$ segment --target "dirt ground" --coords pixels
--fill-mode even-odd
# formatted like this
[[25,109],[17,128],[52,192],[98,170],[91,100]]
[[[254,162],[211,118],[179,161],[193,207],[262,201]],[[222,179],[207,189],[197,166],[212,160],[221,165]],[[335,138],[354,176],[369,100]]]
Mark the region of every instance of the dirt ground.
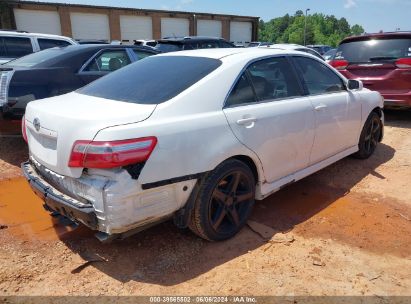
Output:
[[165,223],[121,241],[105,244],[99,243],[88,229],[82,227],[73,231],[52,218],[42,209],[40,200],[34,195],[21,175],[19,166],[27,157],[27,148],[21,138],[8,137],[0,139],[0,295],[239,295],[376,295],[380,296],[411,295],[411,112],[387,112],[386,119],[385,138],[371,158],[365,161],[347,158],[313,175],[282,190],[263,201],[257,203],[251,220],[270,227],[268,242],[247,226],[230,241],[212,243],[201,240],[189,232],[179,230],[170,223]]

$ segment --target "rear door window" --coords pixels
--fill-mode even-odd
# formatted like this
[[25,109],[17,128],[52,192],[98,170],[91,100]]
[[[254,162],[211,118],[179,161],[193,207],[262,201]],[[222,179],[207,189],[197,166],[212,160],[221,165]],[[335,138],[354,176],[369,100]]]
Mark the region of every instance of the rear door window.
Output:
[[219,41],[219,47],[222,48],[231,48],[235,47],[235,46],[225,41]]
[[411,39],[396,38],[394,39],[369,39],[358,41],[354,41],[343,43],[339,46],[334,59],[344,59],[351,63],[364,63],[395,60],[399,58],[411,57]]
[[228,97],[226,102],[226,106],[229,107],[252,103],[257,101],[250,81],[248,75],[248,73],[243,73],[231,91],[229,96]]
[[219,48],[219,46],[218,42],[214,41],[202,41],[204,42],[199,42],[198,44],[198,48],[201,49],[215,48]]
[[149,56],[152,56],[153,54],[154,53],[147,52],[137,49],[133,49],[134,54],[136,55],[139,60],[140,60]]
[[32,43],[30,38],[22,37],[2,37],[4,38],[0,38],[2,40],[3,48],[3,56],[8,57],[20,57],[33,53]]
[[154,48],[162,52],[170,52],[179,51],[183,49],[183,45],[180,43],[172,44],[174,43],[163,43],[159,42]]
[[235,106],[259,101],[263,102],[295,97],[302,96],[303,93],[293,69],[287,59],[283,57],[276,57],[257,61],[249,65],[245,72],[241,76],[227,98],[226,106]]
[[251,81],[255,90],[258,100],[262,101],[288,98],[303,95],[299,85],[298,80],[294,74],[293,70],[286,58],[282,57],[276,57],[258,61],[250,65],[247,70],[249,71],[251,77]]
[[194,50],[199,48],[199,44],[195,42],[189,42],[191,43],[186,43],[183,45],[183,49],[186,50]]
[[50,39],[42,38],[38,38],[38,43],[41,50],[42,50],[54,47],[64,47],[70,45],[70,43],[69,42],[64,40]]
[[209,74],[221,65],[221,60],[200,57],[180,56],[150,56],[115,72],[109,74],[93,82],[87,86],[78,90],[79,93],[114,100],[132,103],[145,104],[158,104],[166,101],[176,96]]
[[88,72],[111,72],[119,69],[129,64],[130,64],[130,60],[125,50],[105,50],[95,57],[84,70]]
[[310,58],[304,57],[295,56],[294,58],[301,72],[302,77],[310,95],[327,94],[336,92],[340,92],[345,90],[345,86],[343,80],[334,72],[330,68],[316,60]]

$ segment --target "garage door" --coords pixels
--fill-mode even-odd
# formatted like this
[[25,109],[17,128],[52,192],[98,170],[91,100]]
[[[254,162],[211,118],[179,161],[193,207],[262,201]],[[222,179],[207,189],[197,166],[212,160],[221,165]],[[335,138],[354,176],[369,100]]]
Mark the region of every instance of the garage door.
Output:
[[182,37],[189,36],[189,21],[188,19],[178,18],[162,18],[161,21],[161,34],[163,38],[166,37]]
[[133,40],[142,39],[152,39],[152,17],[133,16],[129,16],[121,15],[120,18],[121,38],[123,42],[128,43],[133,43]]
[[79,13],[70,13],[71,22],[72,30],[72,34],[74,39],[84,39],[110,40],[109,19],[107,15],[103,14]]
[[221,37],[222,35],[222,23],[221,21],[211,20],[198,20],[197,23],[197,35],[200,36],[204,36]]
[[230,41],[231,41],[236,44],[240,44],[245,45],[252,41],[252,23],[250,22],[238,22],[232,21],[230,24]]
[[34,10],[14,9],[14,13],[16,24],[17,31],[18,30],[39,33],[54,34],[61,35],[61,31],[60,18],[58,12],[52,11],[40,11]]

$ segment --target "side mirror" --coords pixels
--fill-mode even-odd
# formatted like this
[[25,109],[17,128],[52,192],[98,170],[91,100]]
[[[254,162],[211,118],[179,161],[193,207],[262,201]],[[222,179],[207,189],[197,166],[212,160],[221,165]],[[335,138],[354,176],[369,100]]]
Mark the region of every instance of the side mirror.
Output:
[[362,81],[358,80],[352,80],[351,78],[348,82],[348,89],[351,90],[361,90],[363,89],[363,85]]

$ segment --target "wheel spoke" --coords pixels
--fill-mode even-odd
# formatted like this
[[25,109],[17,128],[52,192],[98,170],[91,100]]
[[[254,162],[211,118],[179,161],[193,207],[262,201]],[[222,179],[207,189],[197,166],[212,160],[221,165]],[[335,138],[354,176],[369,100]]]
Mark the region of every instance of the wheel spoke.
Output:
[[374,120],[372,120],[369,132],[370,136],[373,132],[374,126]]
[[235,193],[238,187],[240,181],[241,175],[239,172],[235,172],[232,176],[232,178],[228,186],[228,191],[231,193]]
[[366,150],[368,153],[371,149],[371,140],[372,142],[371,138],[371,136],[366,142]]
[[217,231],[225,217],[227,213],[225,209],[220,207],[216,213],[215,219],[212,224],[213,228]]
[[213,193],[213,196],[218,202],[219,203],[223,205],[224,205],[227,198],[227,194],[226,194],[220,190],[216,188]]
[[230,219],[235,226],[238,227],[240,225],[240,221],[238,213],[236,209],[237,208],[232,208],[228,210],[228,214]]
[[378,131],[379,133],[380,125],[377,123],[375,127],[372,132],[374,134],[376,134]]
[[250,191],[246,193],[242,193],[238,195],[237,196],[237,203],[241,203],[242,202],[247,201],[253,198],[253,193],[254,192]]

